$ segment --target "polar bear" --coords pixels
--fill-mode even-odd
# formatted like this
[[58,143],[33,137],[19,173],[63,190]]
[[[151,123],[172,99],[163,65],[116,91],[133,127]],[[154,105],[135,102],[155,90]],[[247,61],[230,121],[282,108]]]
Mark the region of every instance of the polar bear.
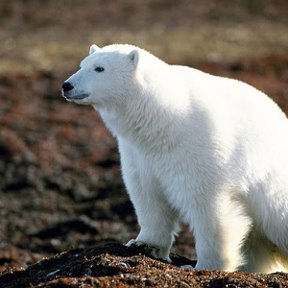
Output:
[[141,230],[137,238],[129,241],[127,245],[145,245],[153,256],[169,261],[169,252],[178,229],[177,222],[182,221],[188,223],[194,232],[198,262],[195,269],[216,269],[230,271],[240,270],[244,271],[261,272],[288,271],[288,122],[286,117],[276,104],[264,94],[251,86],[240,81],[211,75],[185,66],[169,65],[143,49],[130,45],[118,45],[114,44],[100,48],[95,45],[91,45],[89,55],[81,62],[80,70],[65,81],[62,88],[63,96],[68,100],[80,104],[91,104],[100,114],[105,124],[117,139],[121,160],[123,179],[136,212]]

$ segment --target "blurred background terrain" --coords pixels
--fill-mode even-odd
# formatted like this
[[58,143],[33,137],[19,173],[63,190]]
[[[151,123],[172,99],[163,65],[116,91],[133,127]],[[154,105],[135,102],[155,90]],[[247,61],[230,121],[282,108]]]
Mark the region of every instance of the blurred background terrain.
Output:
[[[284,111],[288,114],[288,0],[146,0],[121,0],[117,1],[87,0],[80,1],[72,0],[14,0],[0,2],[0,273],[10,269],[24,267],[43,257],[75,247],[86,247],[98,241],[117,240],[124,242],[137,235],[138,227],[133,208],[129,201],[122,183],[116,144],[93,109],[66,102],[60,92],[63,80],[77,69],[81,59],[85,57],[91,44],[95,43],[99,46],[115,43],[128,43],[137,45],[148,50],[168,63],[189,65],[211,73],[241,79],[264,91],[277,102]],[[185,225],[173,250],[191,258],[195,257],[192,236]]]

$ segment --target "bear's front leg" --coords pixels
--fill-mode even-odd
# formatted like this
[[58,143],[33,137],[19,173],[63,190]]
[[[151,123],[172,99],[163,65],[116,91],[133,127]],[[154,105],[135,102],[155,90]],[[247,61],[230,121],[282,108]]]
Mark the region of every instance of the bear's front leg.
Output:
[[245,265],[245,256],[244,258],[242,247],[251,228],[251,218],[246,214],[246,210],[243,204],[240,200],[232,200],[229,194],[233,194],[233,190],[229,193],[223,193],[216,202],[212,197],[211,201],[204,203],[203,202],[201,207],[195,209],[194,214],[198,216],[196,222],[194,217],[194,233],[196,244],[197,262],[196,269],[234,271],[240,269]]
[[151,246],[154,244],[151,244],[144,242],[140,240],[136,240],[140,237],[137,237],[137,239],[132,239],[127,242],[126,245],[127,246],[129,247],[138,246],[144,247],[145,253],[155,258],[164,260],[170,263],[171,261],[170,256],[169,258],[170,248],[165,247]]
[[150,178],[150,182],[146,182],[145,189],[142,190],[137,184],[138,188],[136,192],[135,190],[129,192],[130,198],[134,205],[136,212],[139,224],[141,228],[140,232],[136,239],[132,239],[126,244],[127,246],[136,245],[145,246],[145,249],[148,254],[156,258],[159,258],[170,262],[169,254],[178,226],[176,222],[177,216],[175,212],[171,208],[155,183],[153,185]]
[[169,253],[176,233],[178,229],[177,216],[174,210],[170,206],[162,191],[158,181],[153,176],[150,170],[142,163],[138,167],[135,158],[131,152],[127,153],[123,153],[123,148],[121,154],[121,162],[124,181],[135,210],[141,230],[136,239],[132,239],[126,244],[127,246],[136,245],[145,246],[147,253],[156,258],[159,258],[170,262]]

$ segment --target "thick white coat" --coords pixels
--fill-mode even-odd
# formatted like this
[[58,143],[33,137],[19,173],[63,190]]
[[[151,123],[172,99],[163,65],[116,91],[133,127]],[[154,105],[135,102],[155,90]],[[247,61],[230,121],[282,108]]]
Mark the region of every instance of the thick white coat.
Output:
[[[132,45],[112,45],[100,48],[93,44],[90,49],[90,55],[82,61],[80,70],[65,81],[75,87],[63,96],[76,103],[93,105],[118,141],[123,177],[127,190],[135,208],[141,230],[136,240],[129,241],[128,245],[145,243],[152,247],[149,252],[154,256],[169,260],[169,252],[178,229],[177,222],[183,221],[189,224],[195,236],[198,261],[195,269],[220,269],[229,271],[238,270],[261,272],[288,271],[288,122],[286,117],[276,104],[263,93],[249,85],[239,81],[215,76],[184,66],[169,65],[146,51]],[[103,67],[105,71],[99,72],[95,71],[95,67]],[[83,99],[72,99],[78,95],[86,95]]]

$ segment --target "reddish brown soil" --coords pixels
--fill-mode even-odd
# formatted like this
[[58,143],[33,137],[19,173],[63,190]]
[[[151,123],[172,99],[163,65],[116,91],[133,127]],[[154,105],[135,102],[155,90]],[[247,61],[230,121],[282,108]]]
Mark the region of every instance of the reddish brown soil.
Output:
[[[75,68],[43,70],[37,69],[28,74],[14,69],[0,76],[0,275],[0,287],[146,287],[288,287],[288,279],[286,274],[259,275],[198,271],[184,271],[174,266],[146,257],[141,249],[129,249],[116,243],[123,243],[137,235],[138,228],[133,208],[127,197],[120,175],[119,160],[116,144],[93,109],[68,103],[59,95],[62,82]],[[165,60],[196,67],[212,73],[242,79],[267,93],[288,113],[288,54],[276,54],[271,50],[271,54],[213,61],[193,60],[183,57],[180,63],[173,58]],[[50,0],[45,7],[38,1],[4,1],[0,6],[0,22],[14,33],[15,25],[32,33],[35,27],[49,27],[57,10]],[[145,16],[138,15],[131,1],[119,1],[119,10],[110,8],[97,2],[101,6],[97,11],[102,27],[108,26],[107,17],[116,25],[127,26],[126,14],[135,15],[128,20],[136,22],[135,29],[148,23],[152,16],[166,25],[172,25],[163,21],[177,2],[170,1],[168,6],[162,1],[148,1],[150,5],[140,8],[145,10]],[[268,6],[260,12],[247,3],[235,10],[232,18],[224,20],[229,24],[233,17],[250,22],[254,12],[257,18],[271,17],[276,20],[284,16],[287,5],[285,1],[269,1]],[[185,225],[174,246],[174,252],[195,260],[193,238]],[[199,21],[203,13],[205,22],[226,15],[225,8],[213,5],[205,8],[199,9],[193,14]],[[94,21],[93,14],[89,9],[92,1],[85,1],[87,9],[73,10],[55,23],[55,27],[69,26],[72,15],[88,15],[87,21]],[[186,263],[184,258],[173,258],[176,265]],[[186,12],[184,23],[191,21]],[[9,18],[16,22],[12,26],[7,22]],[[63,254],[57,254],[71,249],[76,249]],[[181,21],[180,13],[175,20]]]
[[12,288],[15,287],[123,287],[180,287],[184,288],[193,287],[262,287],[283,287],[288,285],[288,275],[284,273],[250,275],[239,272],[233,273],[229,273],[214,271],[195,271],[179,269],[178,265],[188,264],[193,265],[194,263],[172,254],[172,264],[163,263],[157,260],[152,259],[143,255],[144,251],[140,248],[128,248],[120,244],[114,243],[102,244],[92,248],[72,250],[42,261],[31,266],[24,271],[20,271],[10,274],[6,274],[0,277],[0,287]]

